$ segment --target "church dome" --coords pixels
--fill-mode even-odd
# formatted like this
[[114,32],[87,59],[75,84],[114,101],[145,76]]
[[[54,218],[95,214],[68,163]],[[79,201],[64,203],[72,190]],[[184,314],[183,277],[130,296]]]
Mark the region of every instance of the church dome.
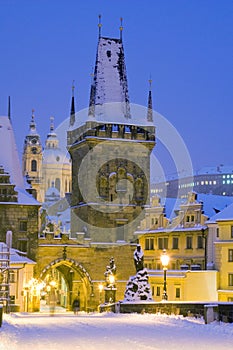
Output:
[[60,194],[58,189],[52,185],[52,186],[48,188],[45,194],[45,202],[55,202],[59,200],[60,198]]
[[52,116],[50,119],[51,123],[50,128],[50,132],[48,133],[46,141],[45,148],[43,152],[43,163],[46,164],[52,164],[56,165],[63,164],[69,165],[70,161],[69,154],[62,151],[59,147],[59,140],[54,130],[54,125],[53,123],[54,119]]
[[70,163],[70,159],[68,154],[67,152],[67,156],[61,149],[57,148],[46,148],[43,152],[43,163],[46,164],[65,164],[69,165]]

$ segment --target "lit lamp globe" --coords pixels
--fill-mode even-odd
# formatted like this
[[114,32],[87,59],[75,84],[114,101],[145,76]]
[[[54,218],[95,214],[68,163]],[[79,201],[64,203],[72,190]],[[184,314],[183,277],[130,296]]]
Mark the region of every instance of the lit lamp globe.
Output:
[[160,259],[161,259],[161,262],[163,267],[164,277],[164,285],[162,299],[163,301],[167,301],[168,297],[167,292],[167,279],[166,277],[167,267],[169,263],[169,259],[170,260],[168,255],[167,254],[166,250],[164,249]]
[[99,284],[98,289],[99,287],[99,292],[102,293],[104,286],[101,284]]
[[170,258],[169,257],[167,254],[166,250],[164,249],[160,259],[162,264],[163,268],[167,268],[167,267],[169,263]]

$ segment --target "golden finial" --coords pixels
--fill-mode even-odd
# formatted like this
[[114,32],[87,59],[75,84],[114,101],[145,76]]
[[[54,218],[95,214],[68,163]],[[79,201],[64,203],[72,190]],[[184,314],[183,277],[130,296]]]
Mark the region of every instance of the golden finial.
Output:
[[149,83],[149,88],[151,91],[152,85],[152,80],[153,82],[151,75],[151,73],[148,81]]
[[120,17],[120,28],[119,26],[120,32],[120,38],[122,41],[122,35],[123,27],[122,22],[123,24],[123,19],[124,18]]
[[101,36],[101,29],[102,25],[101,20],[101,15],[100,13],[98,17],[99,17],[98,29],[99,27],[99,39]]

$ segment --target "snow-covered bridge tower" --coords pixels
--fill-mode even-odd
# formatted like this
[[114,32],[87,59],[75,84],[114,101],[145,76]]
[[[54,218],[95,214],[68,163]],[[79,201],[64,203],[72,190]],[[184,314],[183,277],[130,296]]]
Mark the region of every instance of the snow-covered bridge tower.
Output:
[[68,132],[68,147],[72,160],[72,194],[71,198],[72,218],[71,230],[74,237],[76,232],[84,232],[86,237],[96,241],[112,242],[121,241],[131,241],[133,237],[133,232],[142,218],[144,208],[149,202],[150,172],[150,154],[155,144],[155,129],[153,123],[152,113],[148,116],[147,109],[137,108],[129,104],[128,87],[125,60],[122,38],[122,24],[120,28],[120,39],[105,37],[101,36],[101,24],[99,24],[99,36],[95,67],[91,88],[89,108],[87,108],[85,118],[80,118],[78,112]]

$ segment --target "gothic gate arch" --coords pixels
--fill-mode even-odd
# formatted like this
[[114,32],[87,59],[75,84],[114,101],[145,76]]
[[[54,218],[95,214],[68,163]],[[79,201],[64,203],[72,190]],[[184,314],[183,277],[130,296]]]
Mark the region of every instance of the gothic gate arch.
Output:
[[53,281],[56,285],[56,293],[57,299],[60,305],[64,307],[68,310],[71,310],[72,302],[74,298],[78,296],[80,300],[80,309],[85,311],[91,308],[92,299],[93,293],[93,283],[89,274],[87,270],[79,262],[74,259],[70,258],[57,258],[46,265],[43,269],[40,274],[40,279],[45,282],[47,287]]

